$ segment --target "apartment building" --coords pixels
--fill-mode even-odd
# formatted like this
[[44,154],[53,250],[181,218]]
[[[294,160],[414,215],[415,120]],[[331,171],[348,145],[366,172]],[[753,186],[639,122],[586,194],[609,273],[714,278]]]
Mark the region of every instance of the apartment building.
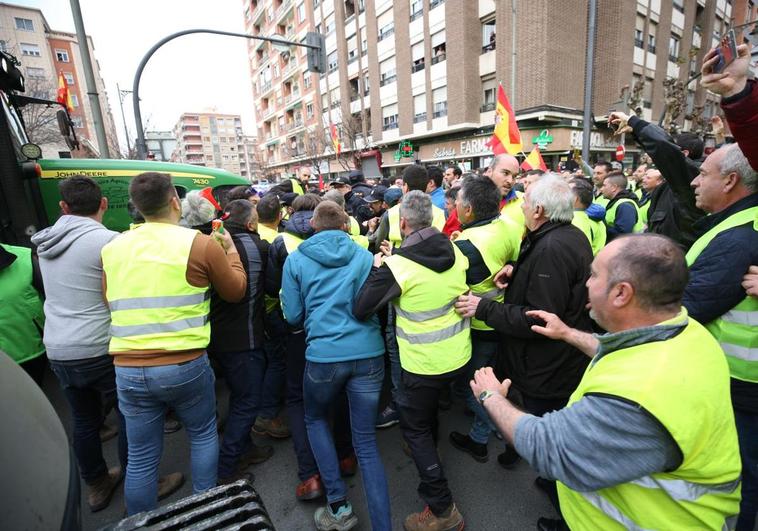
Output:
[[248,155],[256,148],[251,147],[251,140],[243,134],[240,116],[236,115],[219,113],[214,110],[200,113],[182,113],[174,129],[174,137],[177,141],[170,160],[191,164],[219,168],[238,175],[243,175],[243,168],[246,176],[250,176],[250,160],[255,158]]
[[[305,49],[280,50],[263,41],[251,41],[248,46],[262,159],[269,172],[282,176],[314,158],[314,149],[330,153],[330,143],[314,142],[333,124],[337,124],[343,148],[360,150],[365,173],[391,175],[416,161],[476,168],[487,164],[493,155],[485,144],[492,133],[498,83],[504,86],[517,115],[525,152],[538,145],[549,164],[555,164],[581,145],[588,14],[587,0],[499,0],[244,0],[245,27],[252,35],[279,35],[289,40],[302,41],[309,30],[325,34],[328,72],[322,75],[306,72]],[[593,114],[596,119],[590,141],[593,158],[611,158],[619,142],[602,122],[624,87],[643,79],[642,104],[644,118],[657,120],[664,109],[664,80],[669,76],[685,81],[698,70],[702,57],[732,23],[733,13],[744,21],[755,11],[754,0],[599,0],[593,83]],[[687,129],[684,115],[701,105],[705,117],[714,112],[716,99],[693,82],[688,85],[686,108],[678,120]],[[339,173],[346,169],[333,158],[320,162],[322,172]],[[630,163],[640,151],[628,138],[627,159]]]
[[[0,49],[15,56],[21,63],[26,81],[26,94],[45,99],[56,99],[59,72],[63,74],[74,107],[70,113],[76,134],[81,144],[82,148],[71,153],[61,138],[56,138],[57,124],[53,115],[57,109],[44,110],[40,108],[33,109],[35,126],[46,130],[38,133],[44,156],[50,158],[59,156],[92,157],[99,156],[90,101],[87,94],[78,39],[75,34],[51,29],[40,9],[4,3],[0,3]],[[103,118],[111,157],[120,157],[119,146],[106,90],[94,52],[94,44],[88,36],[88,41]]]
[[253,182],[263,177],[261,173],[260,155],[258,151],[257,140],[254,136],[243,135],[237,138],[237,148],[240,165],[240,176]]

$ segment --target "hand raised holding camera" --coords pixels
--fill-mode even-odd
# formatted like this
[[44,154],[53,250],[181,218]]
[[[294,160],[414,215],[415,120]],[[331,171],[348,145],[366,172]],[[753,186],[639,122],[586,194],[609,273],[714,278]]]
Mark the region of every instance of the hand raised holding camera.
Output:
[[736,94],[742,91],[746,85],[750,64],[750,52],[748,44],[743,44],[736,47],[737,57],[720,72],[716,74],[715,67],[719,62],[720,58],[717,48],[713,48],[705,55],[701,71],[702,76],[701,85],[708,90],[724,97],[728,97]]

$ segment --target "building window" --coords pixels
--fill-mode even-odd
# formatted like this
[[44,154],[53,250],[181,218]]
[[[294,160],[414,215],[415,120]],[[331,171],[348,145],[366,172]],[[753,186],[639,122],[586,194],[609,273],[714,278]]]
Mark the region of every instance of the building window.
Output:
[[45,69],[41,68],[33,67],[27,67],[26,70],[27,77],[32,78],[45,78],[46,74]]
[[300,3],[297,7],[297,13],[298,23],[302,23],[306,21],[306,15],[305,6],[304,2]]
[[483,94],[483,102],[480,108],[480,112],[486,112],[495,110],[496,106],[496,101],[497,83],[494,77],[486,80],[482,80]]
[[378,42],[394,34],[394,21],[393,21],[379,29]]
[[75,83],[74,79],[73,74],[68,72],[64,72],[63,74],[67,85],[74,85]]
[[493,20],[486,22],[482,24],[482,53],[484,53],[495,50],[496,44],[496,30],[495,20]]
[[328,72],[330,73],[336,71],[338,68],[338,55],[336,50],[332,52],[327,56]]
[[673,0],[673,8],[678,11],[682,13],[684,13],[684,0]]
[[69,56],[67,50],[57,49],[56,48],[55,53],[57,61],[67,63],[69,62]]
[[79,105],[78,96],[75,94],[70,94],[71,100],[73,107],[79,107]]
[[425,68],[424,45],[423,41],[412,46],[411,51],[411,57],[412,61],[411,72],[414,73],[422,70]]
[[430,3],[430,10],[440,5],[444,4],[445,0],[432,0]]
[[314,112],[313,105],[312,103],[308,103],[307,105],[306,103],[306,117],[309,119],[313,118]]
[[447,115],[447,95],[446,86],[438,89],[433,90],[432,96],[433,100],[433,118],[443,117]]
[[421,94],[414,97],[414,123],[420,123],[426,121],[426,94]]
[[15,25],[17,30],[20,30],[34,32],[34,25],[32,20],[30,19],[15,17]]
[[335,30],[335,20],[333,15],[331,15],[326,19],[325,24],[325,34],[327,35],[331,33]]
[[20,43],[20,47],[22,55],[40,57],[41,53],[39,46],[35,44],[25,43]]
[[396,70],[395,59],[394,57],[380,63],[380,86],[384,86],[393,82],[396,81]]
[[385,130],[395,129],[398,128],[398,109],[397,104],[392,104],[382,109],[383,123],[382,129]]
[[647,48],[649,53],[656,54],[656,33],[657,25],[651,21],[649,27],[648,40],[648,44]]
[[669,60],[676,63],[678,61],[679,57],[680,42],[678,37],[672,35],[670,38],[669,47]]
[[309,89],[311,86],[312,82],[310,73],[305,73],[304,76],[303,81],[304,89]]
[[638,15],[636,18],[635,35],[635,46],[642,49],[644,46],[643,38],[644,40],[644,32],[645,22],[644,18]]
[[423,15],[423,4],[422,0],[411,0],[410,11],[410,22],[415,20]]
[[446,59],[446,35],[444,30],[443,30],[436,33],[431,36],[432,56],[431,62],[433,65]]

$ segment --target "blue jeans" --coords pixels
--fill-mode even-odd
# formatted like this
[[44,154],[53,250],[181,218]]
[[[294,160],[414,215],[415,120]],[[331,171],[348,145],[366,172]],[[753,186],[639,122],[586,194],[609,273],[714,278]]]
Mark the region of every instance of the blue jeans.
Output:
[[751,413],[735,410],[735,419],[739,442],[742,465],[742,498],[740,506],[740,512],[735,531],[753,531],[758,509],[758,414]]
[[253,425],[258,414],[265,368],[265,355],[263,349],[255,349],[250,351],[217,353],[214,357],[218,362],[230,390],[228,416],[225,424],[223,441],[220,447],[218,463],[218,478],[228,478],[235,473],[239,458],[251,448],[250,430]]
[[[483,407],[479,402],[478,397],[474,397],[473,393],[469,387],[466,397],[466,403],[470,410],[474,412],[474,420],[469,432],[469,436],[474,442],[482,444],[487,444],[490,433],[497,430]],[[467,383],[471,380],[475,371],[481,368],[492,365],[497,351],[498,343],[477,338],[472,337],[472,356],[467,366],[466,371]]]
[[170,407],[184,425],[190,440],[193,489],[196,494],[216,486],[217,476],[218,448],[214,383],[215,379],[206,354],[183,364],[149,367],[116,367],[116,381],[120,408],[125,418],[129,453],[125,484],[125,497],[128,515],[157,508],[157,492],[158,470],[163,444],[163,427],[166,410]]
[[108,472],[108,468],[103,457],[102,448],[99,432],[104,416],[111,408],[115,407],[119,423],[118,447],[121,466],[124,470],[127,465],[127,442],[123,416],[117,407],[116,380],[112,357],[107,354],[99,357],[69,361],[50,361],[50,366],[57,378],[71,408],[73,425],[73,446],[82,478],[88,485]]
[[274,311],[265,315],[264,320],[266,334],[264,345],[266,365],[259,411],[259,416],[268,419],[275,418],[278,414],[279,408],[283,401],[286,374],[285,355],[285,343],[286,327],[280,310],[278,306]]
[[306,362],[304,382],[305,420],[309,438],[327,494],[328,503],[346,499],[347,493],[345,485],[341,478],[338,459],[328,420],[329,412],[338,394],[345,389],[348,398],[354,448],[359,464],[373,530],[391,530],[390,505],[386,477],[376,443],[375,422],[384,374],[383,356],[368,359],[331,363]]

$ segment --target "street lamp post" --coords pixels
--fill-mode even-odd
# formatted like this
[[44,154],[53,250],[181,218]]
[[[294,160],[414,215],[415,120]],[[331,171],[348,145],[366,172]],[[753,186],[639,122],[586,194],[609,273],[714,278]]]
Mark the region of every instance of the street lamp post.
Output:
[[129,134],[125,116],[123,104],[125,99],[127,95],[132,93],[132,91],[126,90],[121,90],[117,82],[117,90],[120,103],[120,107],[124,129],[126,143],[127,145],[127,159],[131,153],[131,148]]
[[[137,137],[136,141],[137,155],[139,159],[145,159],[147,150],[141,118],[141,113],[139,99],[139,86],[142,73],[148,61],[159,48],[168,42],[178,37],[191,34],[202,33],[221,35],[272,42],[276,45],[305,47],[309,49],[308,63],[310,71],[322,72],[325,68],[325,49],[323,45],[323,37],[318,34],[309,33],[307,37],[307,43],[292,42],[281,38],[263,37],[239,33],[207,29],[189,29],[169,35],[158,42],[148,51],[141,61],[135,74],[132,93],[135,122]],[[316,54],[310,54],[311,50]]]

